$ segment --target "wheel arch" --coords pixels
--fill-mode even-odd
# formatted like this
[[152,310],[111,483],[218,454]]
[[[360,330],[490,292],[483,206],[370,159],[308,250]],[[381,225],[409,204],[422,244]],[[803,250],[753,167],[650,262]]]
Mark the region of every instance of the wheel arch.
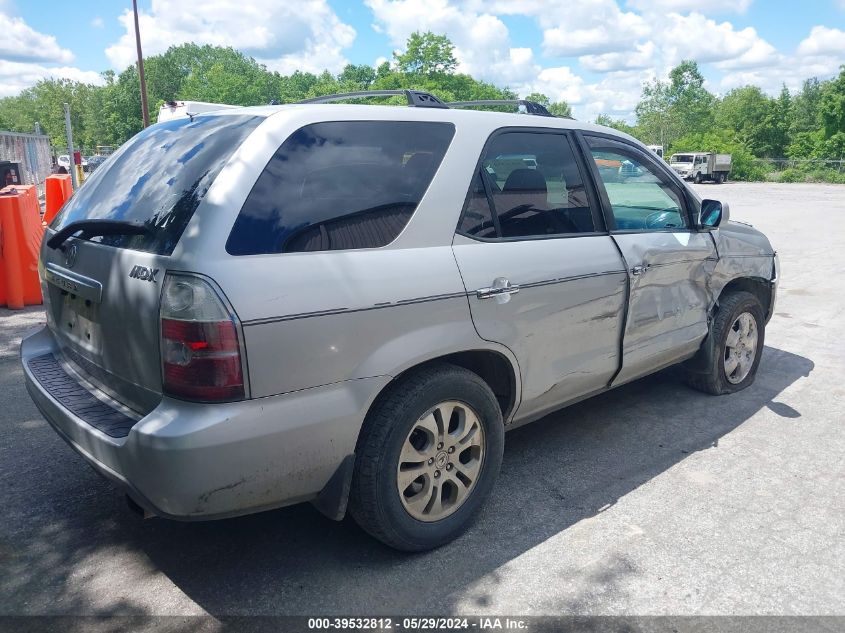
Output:
[[772,287],[772,283],[770,280],[756,276],[744,276],[735,278],[731,280],[723,286],[716,301],[712,313],[718,308],[719,300],[724,295],[729,292],[743,291],[751,293],[759,300],[764,312],[767,323],[771,316],[772,298],[773,298]]
[[368,414],[379,400],[381,395],[387,392],[399,381],[410,374],[435,364],[446,363],[462,367],[476,374],[491,388],[499,404],[505,424],[511,419],[520,400],[521,388],[517,361],[505,350],[486,348],[474,348],[439,355],[417,361],[395,373],[390,381],[383,387],[370,406]]
[[708,315],[708,331],[697,353],[690,359],[684,363],[684,368],[693,373],[700,373],[710,367],[715,351],[714,342],[711,334],[711,328],[722,297],[729,293],[736,292],[747,292],[755,296],[760,303],[766,316],[764,321],[768,322],[770,317],[773,297],[771,281],[761,277],[749,275],[745,276],[735,277],[723,285],[718,294]]

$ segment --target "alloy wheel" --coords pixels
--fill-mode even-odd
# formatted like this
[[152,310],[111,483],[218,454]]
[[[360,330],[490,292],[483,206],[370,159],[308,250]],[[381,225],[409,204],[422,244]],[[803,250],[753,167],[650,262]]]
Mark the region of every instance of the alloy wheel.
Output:
[[397,487],[403,507],[415,519],[426,522],[438,521],[457,511],[468,498],[480,476],[484,458],[485,446],[484,430],[478,415],[465,403],[454,401],[445,401],[436,405],[417,420],[411,429],[402,447],[397,468]]

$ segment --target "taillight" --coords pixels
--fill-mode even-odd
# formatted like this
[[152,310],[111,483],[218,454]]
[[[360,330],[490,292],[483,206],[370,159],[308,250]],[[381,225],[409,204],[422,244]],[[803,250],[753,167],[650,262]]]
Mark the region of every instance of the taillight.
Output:
[[166,274],[160,308],[163,387],[164,393],[185,399],[210,402],[230,401],[244,398],[245,391],[236,317],[230,311],[209,283],[199,277],[182,274]]

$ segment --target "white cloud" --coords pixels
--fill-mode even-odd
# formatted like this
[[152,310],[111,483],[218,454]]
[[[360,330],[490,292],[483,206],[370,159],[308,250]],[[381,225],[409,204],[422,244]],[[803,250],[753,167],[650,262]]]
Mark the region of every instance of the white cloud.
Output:
[[672,13],[667,16],[665,28],[660,35],[668,64],[675,64],[683,59],[694,59],[700,63],[719,62],[731,62],[735,68],[765,64],[768,56],[775,56],[776,50],[758,35],[755,29],[751,27],[738,30],[729,22],[718,23],[699,13],[691,13],[687,15]]
[[22,18],[11,14],[11,3],[0,1],[0,21],[3,25],[3,35],[0,39],[0,97],[15,96],[44,78],[66,78],[87,83],[101,84],[103,80],[99,73],[68,66],[75,56],[69,50],[60,46],[54,36],[41,33],[30,27]]
[[841,55],[845,56],[845,32],[835,28],[830,28],[823,26],[816,26],[811,29],[809,36],[800,43],[797,50],[800,55],[810,56],[827,55]]
[[816,25],[798,46],[794,54],[786,54],[778,53],[772,57],[772,64],[761,64],[757,67],[733,68],[728,62],[716,65],[729,71],[721,79],[720,86],[724,91],[747,85],[757,85],[770,94],[776,94],[784,84],[791,90],[798,90],[805,79],[813,77],[826,78],[837,75],[845,53],[845,31]]
[[745,13],[754,0],[709,0],[705,2],[698,0],[628,0],[627,4],[632,8],[651,13],[696,11],[707,13],[724,13],[728,12]]
[[[582,15],[578,12],[568,11],[560,15],[566,16],[559,25],[543,30],[543,46],[545,54],[551,56],[560,56],[600,54],[634,49],[640,39],[650,34],[651,29],[648,23],[641,16],[631,12],[621,12],[615,2],[600,4],[601,11],[584,11]],[[590,5],[578,5],[583,8]]]
[[365,0],[365,4],[371,9],[376,21],[373,27],[386,34],[394,46],[401,47],[405,45],[409,35],[415,31],[430,31],[447,35],[455,45],[455,55],[459,62],[459,71],[504,86],[520,83],[531,77],[536,77],[541,70],[530,48],[514,48],[510,46],[508,29],[501,19],[489,13],[479,13],[467,5],[458,5],[447,0],[431,0],[425,3],[414,0]]
[[579,61],[582,67],[588,70],[596,72],[610,72],[619,70],[642,69],[651,68],[654,64],[657,51],[657,47],[653,41],[647,41],[642,44],[637,44],[635,53],[629,51],[580,56]]
[[65,78],[86,83],[100,85],[104,83],[101,75],[97,72],[81,70],[77,68],[64,66],[56,67],[50,67],[39,64],[0,60],[0,98],[17,95],[23,90],[46,78],[60,79]]
[[3,34],[0,40],[0,60],[19,62],[62,63],[67,63],[72,61],[74,57],[70,50],[61,47],[54,36],[37,32],[24,22],[22,18],[0,12],[0,19]]
[[[150,12],[139,12],[139,20],[144,56],[162,53],[171,46],[189,42],[234,47],[254,57],[269,68],[286,74],[297,70],[319,72],[325,69],[337,72],[347,63],[343,50],[352,45],[356,35],[355,30],[340,20],[325,0],[302,0],[298,2],[280,2],[276,0],[255,0],[249,3],[237,0],[175,4],[164,0],[153,0]],[[106,54],[114,67],[120,70],[132,64],[136,57],[133,14],[127,10],[118,18],[126,31],[118,41],[106,49]]]
[[94,28],[103,28],[104,26],[104,21],[102,17],[97,16],[92,19],[90,24]]

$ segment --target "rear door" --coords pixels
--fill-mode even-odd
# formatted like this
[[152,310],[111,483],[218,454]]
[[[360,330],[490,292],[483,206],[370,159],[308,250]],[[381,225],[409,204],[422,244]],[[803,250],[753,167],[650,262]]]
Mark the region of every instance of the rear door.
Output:
[[522,375],[523,394],[518,416],[525,417],[558,407],[561,403],[604,387],[618,368],[620,337],[627,276],[616,246],[603,229],[592,190],[587,188],[570,134],[556,130],[527,130],[523,128],[498,131],[488,142],[471,186],[453,248],[466,287],[474,324],[481,338],[507,345],[517,357]]
[[[89,382],[132,409],[143,413],[154,407],[161,397],[161,378],[159,342],[159,302],[162,282],[174,246],[225,162],[262,119],[249,115],[211,115],[157,124],[138,134],[107,160],[72,197],[52,223],[42,245],[41,261],[48,325],[61,348],[64,361]],[[93,219],[121,220],[144,223],[146,235],[74,235],[56,249],[46,245],[51,235],[77,221]]]
[[[630,292],[623,343],[622,367],[613,384],[626,382],[682,359],[695,351],[708,331],[707,312],[711,302],[707,282],[715,266],[717,254],[709,233],[699,232],[695,229],[681,187],[651,155],[632,144],[601,136],[585,135],[586,149],[593,157],[594,171],[611,236],[620,249],[630,276]],[[618,171],[604,169],[602,165],[619,162],[621,166]]]

